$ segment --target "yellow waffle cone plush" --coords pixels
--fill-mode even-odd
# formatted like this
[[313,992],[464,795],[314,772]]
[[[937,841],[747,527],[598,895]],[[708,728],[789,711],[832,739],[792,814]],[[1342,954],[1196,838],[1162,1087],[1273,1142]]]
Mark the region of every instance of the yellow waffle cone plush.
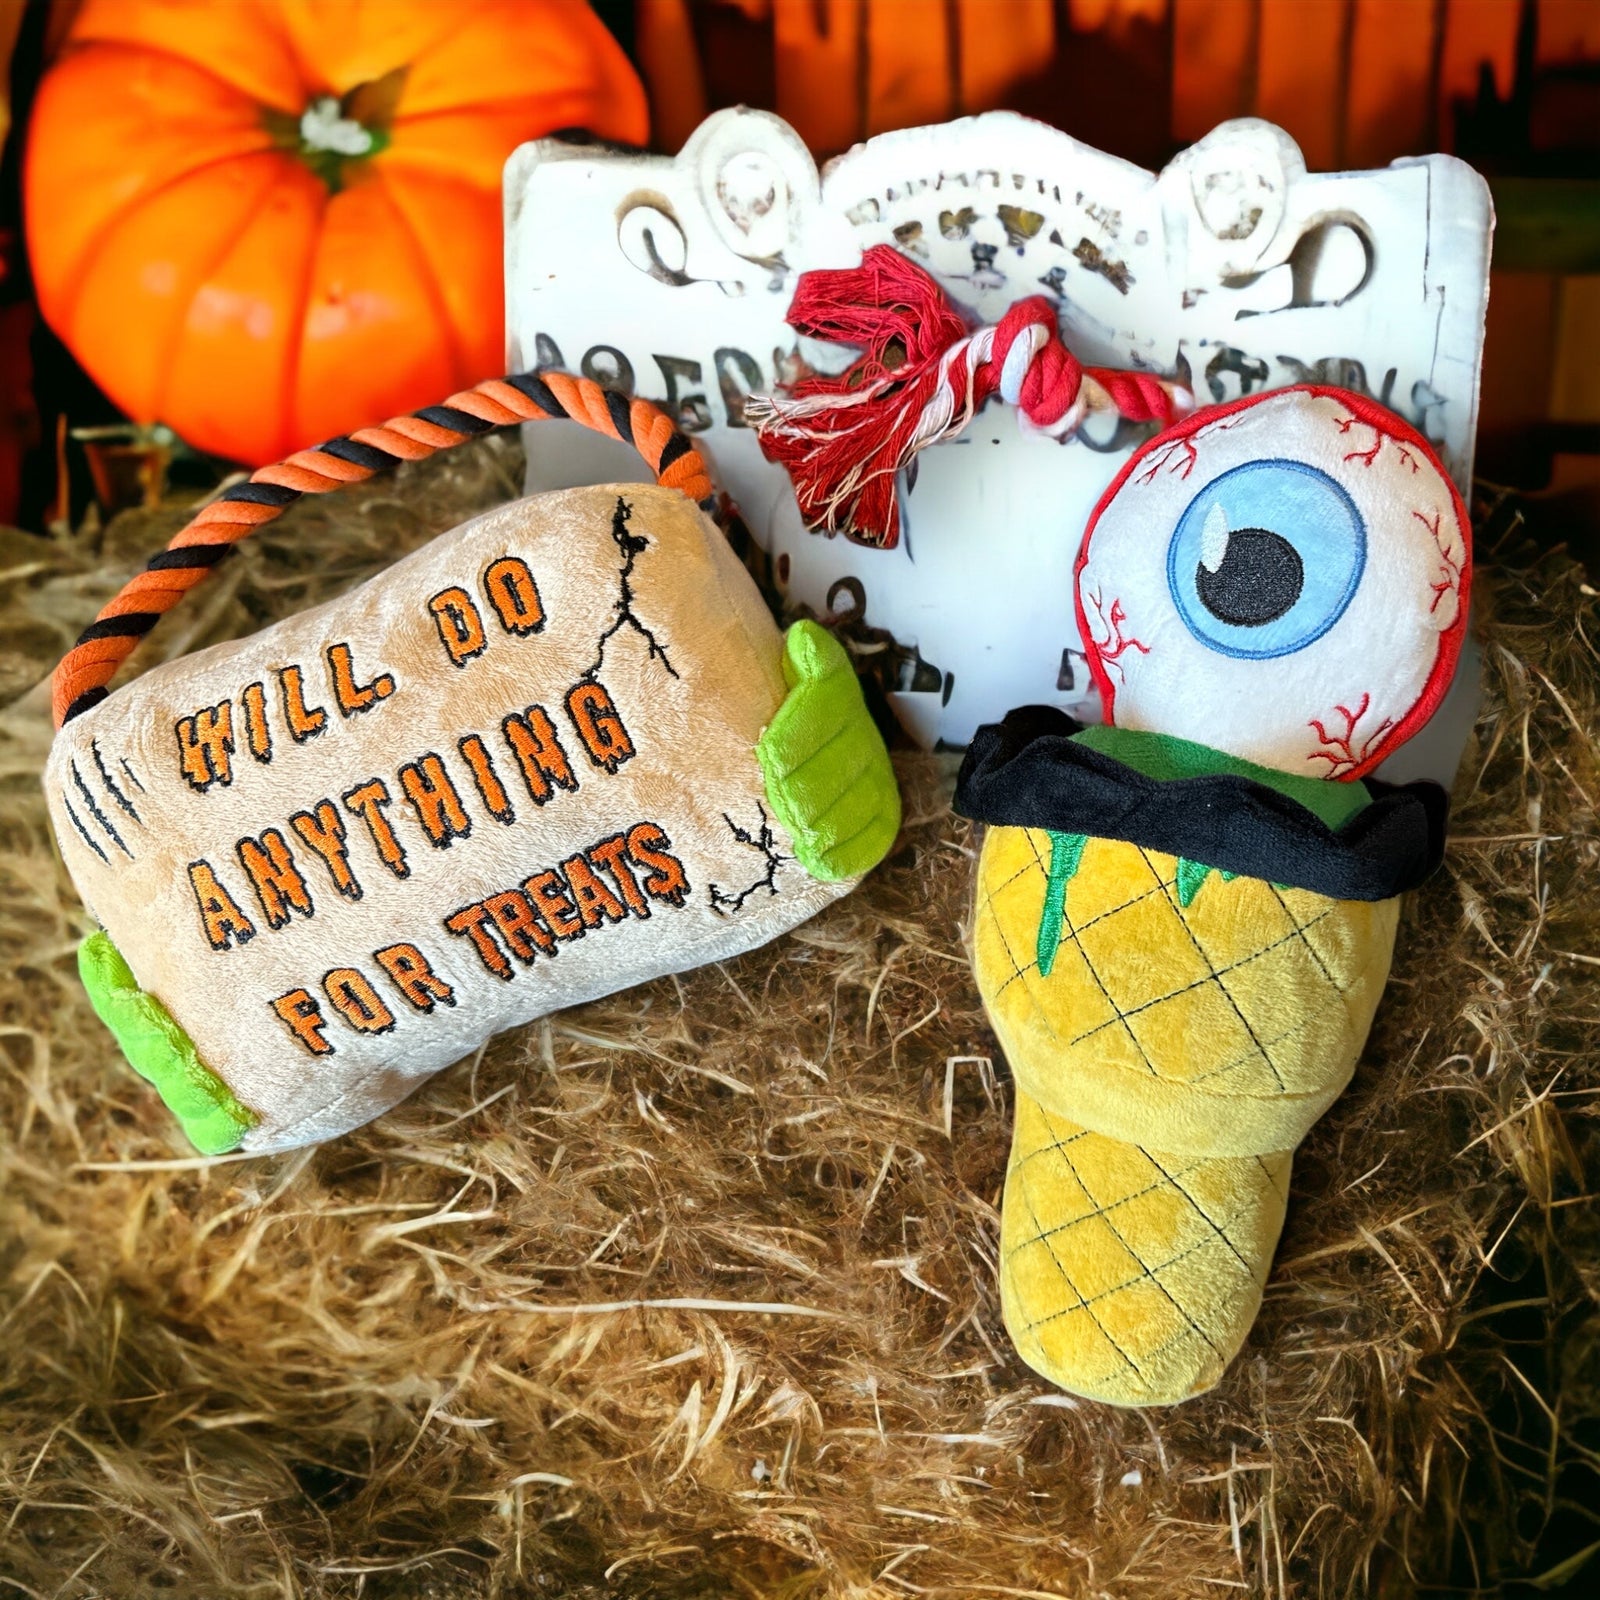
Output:
[[1003,1209],[1001,1291],[1005,1321],[1022,1357],[1044,1376],[1086,1397],[1127,1405],[1171,1403],[1208,1389],[1217,1381],[1255,1316],[1285,1211],[1291,1156],[1204,1158],[1154,1151],[1099,1135],[1046,1111],[1038,1102],[1019,1096]]
[[1174,857],[1121,841],[1087,839],[1064,889],[1056,947],[1046,973],[1037,956],[1054,856],[1075,847],[1037,829],[992,828],[981,856],[974,939],[975,974],[1017,1081],[1016,1127],[1003,1205],[1001,1287],[1008,1327],[1029,1364],[1076,1392],[1124,1404],[1170,1403],[1212,1386],[1251,1327],[1282,1221],[1293,1145],[1348,1079],[1387,975],[1398,902],[1344,902],[1250,878],[1208,874],[1185,906]]
[[1065,1390],[1121,1405],[1173,1404],[1214,1386],[1250,1332],[1289,1202],[1293,1150],[1354,1072],[1388,975],[1401,893],[1423,880],[1442,855],[1445,797],[1435,784],[1390,787],[1365,776],[1428,718],[1450,682],[1464,629],[1469,561],[1465,512],[1443,469],[1413,430],[1369,402],[1333,390],[1282,391],[1194,417],[1135,454],[1090,520],[1078,566],[1078,614],[1109,726],[1082,731],[1061,713],[1032,707],[978,733],[962,770],[956,805],[986,823],[971,940],[975,977],[1016,1082],[1015,1129],[1003,1200],[1000,1287],[1005,1322],[1023,1359]]

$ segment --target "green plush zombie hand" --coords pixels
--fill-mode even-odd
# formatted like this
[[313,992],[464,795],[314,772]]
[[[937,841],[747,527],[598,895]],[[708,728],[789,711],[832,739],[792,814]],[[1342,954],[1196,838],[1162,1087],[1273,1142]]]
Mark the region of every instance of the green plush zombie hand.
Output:
[[96,930],[80,944],[79,973],[95,1011],[114,1035],[133,1069],[153,1084],[196,1148],[208,1156],[232,1150],[258,1119],[200,1059],[192,1041],[159,1001],[142,990],[121,953],[103,930]]
[[786,634],[783,668],[789,691],[757,745],[769,803],[792,840],[798,861],[817,880],[835,882],[865,874],[885,856],[899,829],[901,814],[899,795],[885,745],[867,709],[848,655],[834,638],[814,622],[798,621]]

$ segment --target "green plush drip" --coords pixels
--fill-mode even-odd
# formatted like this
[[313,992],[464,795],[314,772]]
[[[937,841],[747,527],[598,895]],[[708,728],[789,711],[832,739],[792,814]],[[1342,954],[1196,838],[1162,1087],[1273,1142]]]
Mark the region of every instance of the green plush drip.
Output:
[[1223,869],[1217,869],[1203,863],[1179,857],[1176,866],[1176,888],[1180,907],[1186,908],[1191,905],[1209,875],[1216,870],[1224,882],[1231,881],[1237,877],[1237,873]]
[[1191,905],[1212,868],[1204,863],[1179,858],[1176,865],[1176,887],[1179,905],[1184,908]]
[[114,1035],[132,1068],[156,1087],[167,1107],[178,1118],[190,1142],[205,1155],[219,1154],[234,1148],[259,1119],[238,1101],[224,1083],[200,1059],[193,1043],[160,1001],[142,990],[115,944],[103,930],[86,937],[79,949],[79,973],[97,1014]]
[[1088,836],[1050,831],[1051,852],[1046,892],[1036,943],[1036,959],[1041,976],[1049,976],[1058,949],[1064,920],[1065,899],[1068,883],[1078,869]]
[[870,716],[848,654],[828,632],[811,621],[799,621],[787,631],[782,668],[789,691],[757,745],[768,801],[792,842],[796,858],[809,874],[820,881],[839,882],[862,875],[883,859],[898,833],[901,813],[898,789],[883,739]]
[[1102,753],[1151,778],[1164,782],[1203,776],[1233,775],[1271,787],[1304,807],[1336,831],[1371,803],[1371,796],[1364,784],[1291,774],[1249,762],[1201,744],[1158,733],[1096,725],[1074,735],[1074,741]]

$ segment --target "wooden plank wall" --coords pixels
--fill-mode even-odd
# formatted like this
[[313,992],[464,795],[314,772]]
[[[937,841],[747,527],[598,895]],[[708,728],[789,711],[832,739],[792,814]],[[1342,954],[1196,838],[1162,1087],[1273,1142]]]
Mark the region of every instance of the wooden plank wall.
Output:
[[[1262,115],[1293,132],[1313,169],[1334,170],[1385,164],[1396,155],[1451,147],[1453,102],[1474,97],[1485,69],[1502,99],[1511,89],[1524,0],[638,0],[639,45],[658,105],[658,144],[673,149],[706,110],[706,93],[693,60],[694,13],[720,8],[738,13],[771,39],[776,108],[820,154],[833,154],[874,133],[1015,103],[1020,87],[1053,74],[1092,37],[1111,43],[1170,27],[1171,104],[1161,109],[1172,145],[1186,144],[1229,116]],[[1600,0],[1530,0],[1536,8],[1538,66],[1600,60]],[[1132,106],[1126,115],[1147,118],[1150,108]],[[1053,120],[1072,123],[1070,105]],[[1118,149],[1114,131],[1098,142]]]

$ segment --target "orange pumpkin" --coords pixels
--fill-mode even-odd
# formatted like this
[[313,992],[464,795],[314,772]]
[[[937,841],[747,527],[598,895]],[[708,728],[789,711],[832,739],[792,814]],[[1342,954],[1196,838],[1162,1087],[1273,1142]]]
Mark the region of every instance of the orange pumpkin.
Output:
[[644,92],[627,58],[583,0],[86,0],[36,100],[26,164],[27,231],[41,312],[107,394],[135,420],[165,422],[196,447],[253,465],[423,403],[503,370],[501,166],[518,143],[566,127],[585,127],[610,140],[642,144],[648,132]]

